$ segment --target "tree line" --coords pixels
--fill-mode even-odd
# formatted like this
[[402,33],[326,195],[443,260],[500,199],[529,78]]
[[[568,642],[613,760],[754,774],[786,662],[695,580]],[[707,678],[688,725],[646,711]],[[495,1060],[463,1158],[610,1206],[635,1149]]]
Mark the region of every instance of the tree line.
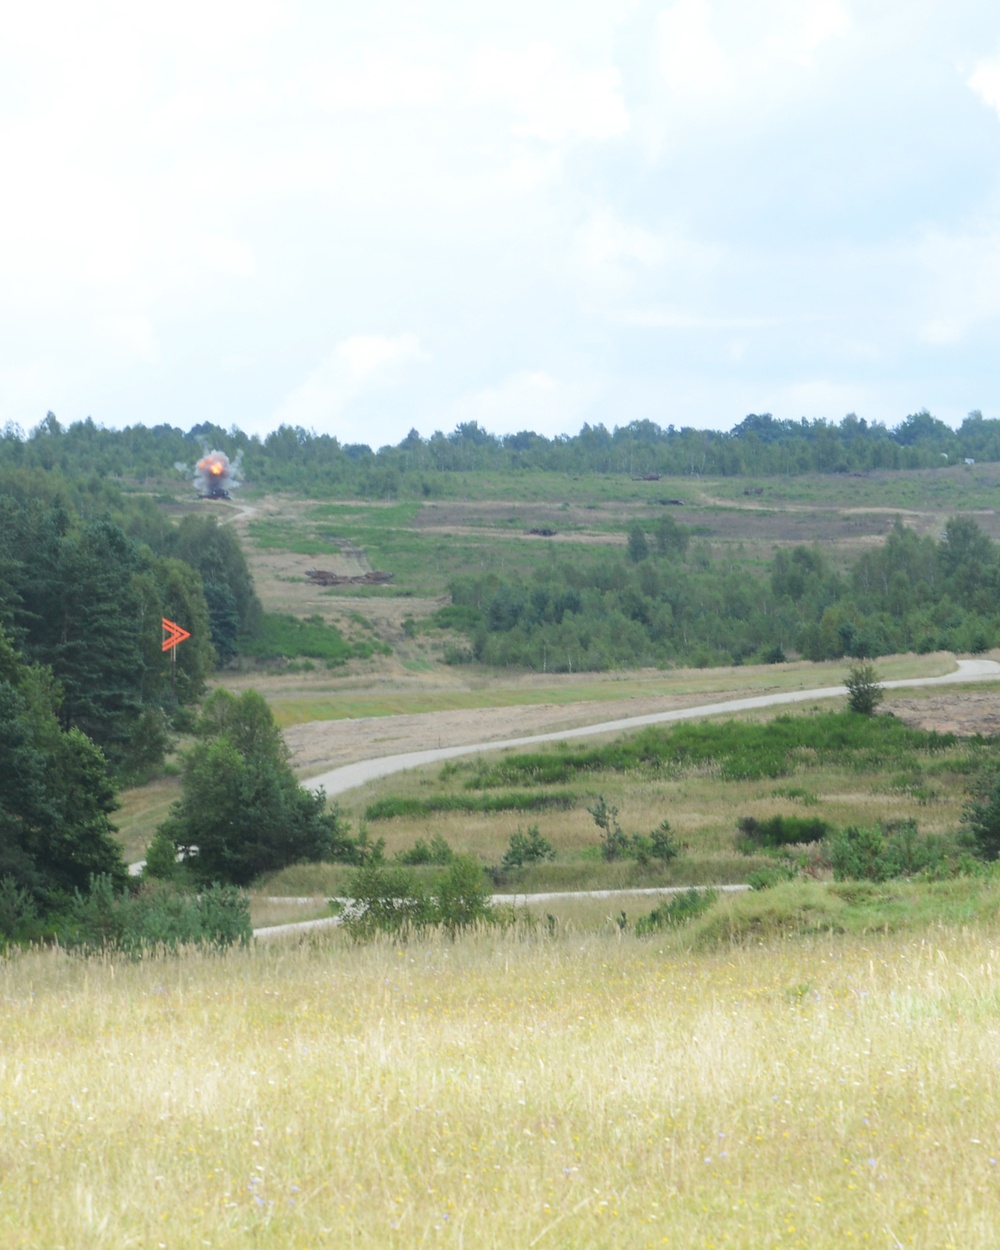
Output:
[[246,478],[262,488],[372,498],[418,497],[451,494],[454,474],[521,471],[676,476],[693,474],[723,476],[859,472],[940,467],[972,460],[1000,461],[1000,421],[972,411],[956,431],[923,409],[891,427],[849,414],[838,423],[821,419],[780,420],[767,413],[748,415],[726,433],[640,420],[610,429],[585,423],[577,435],[548,438],[530,431],[495,436],[472,421],[423,437],[415,428],[397,445],[373,449],[365,443],[343,443],[331,435],[284,425],[261,438],[205,421],[186,430],[164,424],[109,430],[88,419],[63,426],[51,412],[29,434],[9,423],[0,435],[0,467],[54,469],[87,482],[95,494],[104,480],[122,477],[142,481],[175,475],[212,447],[239,458]]

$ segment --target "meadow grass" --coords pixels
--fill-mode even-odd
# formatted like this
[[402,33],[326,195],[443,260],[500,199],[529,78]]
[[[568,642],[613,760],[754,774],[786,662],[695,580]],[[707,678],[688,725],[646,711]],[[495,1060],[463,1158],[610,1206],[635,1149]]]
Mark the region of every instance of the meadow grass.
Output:
[[80,961],[58,951],[23,953],[0,963],[1,1242],[12,1250],[51,1246],[376,1247],[806,1247],[994,1247],[1000,1240],[1000,1073],[996,1061],[1000,933],[994,920],[900,934],[752,941],[694,950],[682,932],[638,939],[612,924],[586,934],[569,922],[507,933],[355,948],[341,933],[211,957]]
[[[413,684],[399,678],[387,682],[389,689],[358,689],[356,679],[338,679],[322,673],[303,681],[299,674],[293,679],[256,677],[281,727],[314,721],[452,710],[544,704],[577,705],[632,698],[710,696],[737,698],[746,695],[842,685],[850,662],[842,660],[814,663],[802,660],[785,664],[701,669],[648,670],[576,675],[501,673],[472,665],[450,670],[435,686],[422,680]],[[942,675],[954,670],[954,657],[940,653],[923,656],[909,655],[882,657],[876,663],[881,681]],[[240,684],[242,679],[220,673],[217,684]],[[581,707],[579,720],[584,724],[594,709]]]

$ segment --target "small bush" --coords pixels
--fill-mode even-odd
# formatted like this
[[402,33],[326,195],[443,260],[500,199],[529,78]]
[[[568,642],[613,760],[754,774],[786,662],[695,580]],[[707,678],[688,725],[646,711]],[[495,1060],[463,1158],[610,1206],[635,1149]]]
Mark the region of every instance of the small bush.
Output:
[[456,856],[440,884],[436,901],[436,919],[454,938],[459,930],[481,923],[490,922],[494,919],[490,891],[481,865],[469,856]]
[[[649,836],[649,859],[660,860],[660,864],[669,864],[671,859],[676,859],[681,850],[681,845],[670,832],[670,820],[662,820],[656,827]],[[639,841],[636,835],[635,842]]]
[[541,835],[537,823],[523,833],[520,827],[510,836],[508,847],[502,858],[500,867],[503,872],[515,871],[529,864],[544,862],[555,859],[555,852],[550,842]]
[[248,897],[233,886],[212,885],[196,896],[163,884],[145,887],[135,894],[115,891],[112,879],[105,875],[93,878],[87,895],[76,893],[65,925],[60,935],[63,945],[87,953],[102,951],[118,952],[137,958],[148,952],[191,945],[203,948],[223,949],[234,944],[246,945],[252,937]]
[[984,773],[976,781],[971,798],[963,813],[963,825],[971,836],[977,857],[987,862],[994,861],[1000,856],[1000,774],[995,776]]
[[867,663],[852,666],[845,681],[848,694],[848,705],[853,712],[870,717],[884,699],[884,691],[879,682],[874,666]]
[[451,862],[454,856],[454,851],[441,834],[436,834],[429,844],[422,838],[417,840],[413,847],[408,850],[397,853],[396,858],[400,863],[409,866],[434,865],[444,866]]
[[506,913],[495,912],[482,867],[471,857],[454,855],[433,896],[404,866],[371,864],[358,871],[351,885],[352,902],[345,914],[345,927],[356,940],[368,940],[381,933],[403,940],[432,926],[441,925],[454,938],[461,929],[480,923],[506,922]]
[[748,874],[747,882],[753,891],[769,889],[781,883],[795,879],[795,870],[790,864],[784,863],[756,870]]
[[830,824],[817,818],[784,817],[777,815],[763,822],[749,816],[741,817],[736,824],[751,851],[763,848],[777,848],[792,845],[819,842],[830,833]]
[[618,807],[607,804],[603,796],[598,797],[596,803],[587,809],[601,833],[600,847],[602,858],[608,863],[628,857],[630,850],[630,840],[621,828],[617,819]]
[[940,839],[919,836],[915,821],[905,820],[876,829],[849,827],[830,842],[830,856],[836,881],[852,880],[882,882],[895,878],[938,871],[945,858],[945,849]]
[[346,929],[355,940],[368,940],[380,933],[404,937],[433,923],[435,919],[433,906],[423,887],[405,867],[370,864],[356,872],[351,885],[352,902],[344,921]]
[[639,919],[634,930],[638,936],[647,935],[666,928],[676,928],[696,918],[713,906],[717,899],[718,891],[711,889],[702,890],[691,888],[668,899],[661,903],[646,916]]
[[9,941],[32,941],[38,936],[39,916],[35,901],[30,891],[20,887],[12,876],[5,876],[0,879],[0,950]]

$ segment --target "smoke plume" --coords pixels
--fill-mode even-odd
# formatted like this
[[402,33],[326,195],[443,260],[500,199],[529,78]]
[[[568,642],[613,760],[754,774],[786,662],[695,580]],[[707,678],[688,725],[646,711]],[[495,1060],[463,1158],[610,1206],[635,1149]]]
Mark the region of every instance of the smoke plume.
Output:
[[230,462],[226,454],[220,451],[207,452],[196,464],[194,487],[203,497],[213,499],[228,499],[230,491],[239,485],[237,474],[238,464]]

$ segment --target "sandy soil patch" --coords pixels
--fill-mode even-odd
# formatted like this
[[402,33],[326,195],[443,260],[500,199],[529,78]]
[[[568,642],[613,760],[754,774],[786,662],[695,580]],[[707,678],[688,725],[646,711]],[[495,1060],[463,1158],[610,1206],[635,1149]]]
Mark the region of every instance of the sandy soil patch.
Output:
[[950,732],[962,737],[969,737],[979,734],[986,736],[1000,734],[1000,692],[957,691],[952,693],[919,698],[893,700],[890,705],[892,713],[910,725],[943,733]]

